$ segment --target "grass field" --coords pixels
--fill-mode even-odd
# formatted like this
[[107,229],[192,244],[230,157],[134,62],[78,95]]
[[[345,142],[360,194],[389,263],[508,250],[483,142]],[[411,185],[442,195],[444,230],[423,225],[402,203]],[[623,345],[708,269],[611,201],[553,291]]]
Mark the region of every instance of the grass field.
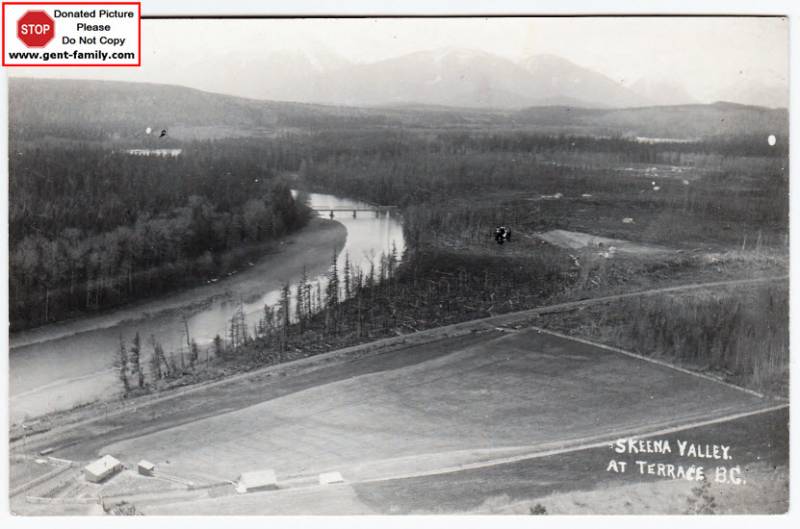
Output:
[[243,471],[274,467],[280,480],[295,479],[328,470],[340,470],[347,481],[430,471],[529,451],[618,436],[764,405],[762,399],[714,382],[581,343],[531,331],[491,334],[477,342],[440,357],[395,369],[365,374],[303,390],[241,409],[112,444],[101,449],[131,463],[145,457],[172,474],[203,479],[234,479]]
[[[697,484],[659,477],[604,472],[610,456],[609,447],[604,446],[476,469],[426,476],[359,484],[354,486],[362,506],[378,512],[408,513],[465,512],[530,514],[530,508],[541,505],[547,514],[610,513],[660,514],[687,512],[688,500]],[[717,499],[719,513],[765,513],[784,512],[788,509],[789,408],[689,429],[658,437],[673,442],[681,438],[701,443],[731,442],[733,462],[741,466],[746,483],[742,485],[712,483],[708,490]],[[650,454],[648,459],[667,463],[676,461],[672,454]]]

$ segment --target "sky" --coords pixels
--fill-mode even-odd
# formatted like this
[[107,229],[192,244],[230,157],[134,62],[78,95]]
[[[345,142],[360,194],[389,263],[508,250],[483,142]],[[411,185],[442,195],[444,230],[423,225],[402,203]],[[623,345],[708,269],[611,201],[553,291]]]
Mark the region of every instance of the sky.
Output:
[[234,53],[246,58],[281,50],[331,51],[353,62],[371,62],[416,51],[443,48],[464,48],[482,50],[515,60],[538,54],[555,54],[628,85],[640,79],[678,81],[694,97],[702,101],[716,101],[715,95],[742,80],[755,80],[770,85],[786,86],[788,82],[788,20],[779,18],[707,17],[568,17],[562,18],[296,19],[214,19],[142,20],[142,68],[9,68],[10,76],[88,78],[157,82],[198,87],[197,73],[188,77],[176,64],[187,64],[209,76],[224,75],[226,60]]

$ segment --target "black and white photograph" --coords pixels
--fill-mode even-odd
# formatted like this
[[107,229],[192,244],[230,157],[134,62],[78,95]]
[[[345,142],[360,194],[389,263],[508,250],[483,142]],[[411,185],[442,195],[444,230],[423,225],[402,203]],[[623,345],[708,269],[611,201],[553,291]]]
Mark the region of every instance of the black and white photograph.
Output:
[[[795,20],[781,13],[646,14],[489,14],[277,16],[267,12],[159,14],[153,2],[141,5],[139,65],[6,66],[7,142],[7,314],[8,512],[18,518],[49,516],[457,515],[563,515],[779,515],[790,511],[790,222],[790,25]],[[71,15],[50,11],[19,18],[16,36],[32,57],[47,47],[48,16],[60,46]]]

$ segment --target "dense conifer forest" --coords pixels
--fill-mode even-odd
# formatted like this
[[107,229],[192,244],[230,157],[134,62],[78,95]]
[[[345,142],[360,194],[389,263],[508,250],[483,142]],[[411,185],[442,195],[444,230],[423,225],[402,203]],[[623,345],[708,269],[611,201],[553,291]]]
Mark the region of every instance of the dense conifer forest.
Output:
[[270,242],[305,225],[311,212],[293,197],[288,183],[278,177],[266,161],[270,153],[238,151],[209,142],[188,145],[179,156],[133,155],[124,150],[85,145],[28,147],[12,145],[10,165],[10,248],[11,269],[10,314],[13,329],[39,325],[82,313],[95,311],[206,280],[239,265]]

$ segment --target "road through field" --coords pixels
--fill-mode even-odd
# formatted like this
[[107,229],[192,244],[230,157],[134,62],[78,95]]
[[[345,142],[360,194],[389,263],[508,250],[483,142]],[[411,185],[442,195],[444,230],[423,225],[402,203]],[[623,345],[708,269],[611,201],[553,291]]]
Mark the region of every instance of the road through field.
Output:
[[177,475],[199,478],[235,479],[241,472],[261,468],[274,468],[280,479],[291,479],[337,469],[350,479],[364,479],[460,464],[534,448],[558,447],[593,439],[612,438],[763,407],[765,400],[735,388],[601,348],[534,330],[508,333],[489,333],[445,354],[439,354],[412,364],[354,376],[301,390],[248,407],[106,445],[99,450],[132,462],[144,458],[161,464]]
[[[327,487],[305,487],[253,494],[200,499],[190,502],[141,505],[146,514],[174,515],[275,514],[313,514],[317,515],[509,512],[528,514],[529,508],[539,503],[551,510],[551,495],[579,491],[600,490],[613,497],[617,488],[645,485],[671,485],[669,478],[634,473],[620,474],[606,471],[609,460],[615,456],[610,447],[605,445],[577,449],[474,468],[410,477],[401,477],[377,481],[353,482]],[[762,469],[776,469],[788,464],[788,407],[711,424],[689,427],[656,437],[663,441],[691,440],[700,443],[731,442],[733,463],[741,469],[743,482],[738,487],[763,487],[770,474]],[[737,512],[761,513],[784,512],[787,505],[765,505],[758,494],[744,494],[755,499],[748,505],[739,505]],[[633,505],[634,513],[679,513],[684,511],[663,510],[666,502],[658,503],[657,510],[639,512]],[[591,505],[580,511],[590,513],[606,512],[607,505]],[[654,462],[674,462],[676,458],[665,455],[652,455],[649,459]],[[569,512],[585,506],[571,503]],[[671,482],[689,489],[694,485]],[[774,479],[782,479],[781,473],[774,473]],[[714,494],[718,492],[717,486],[712,486]],[[637,494],[626,497],[633,501]],[[523,508],[509,509],[516,504]]]
[[[143,401],[132,408],[60,428],[27,440],[28,452],[53,447],[53,455],[83,462],[108,452],[132,466],[141,457],[155,462],[161,470],[201,484],[235,479],[243,471],[274,467],[283,486],[313,482],[318,471],[339,470],[350,484],[415,479],[468,469],[475,471],[528,460],[533,453],[574,449],[620,436],[641,435],[768,408],[776,402],[706,377],[612,349],[521,325],[537,311],[525,311],[390,340],[382,348],[372,344],[297,361]],[[330,501],[347,512],[355,503],[333,496]],[[670,291],[709,287],[692,285],[659,290]],[[721,287],[754,282],[749,280],[714,284]],[[537,308],[539,313],[558,308]]]
[[[527,325],[540,314],[574,309],[594,304],[637,296],[650,296],[668,292],[680,292],[708,288],[734,288],[738,286],[787,281],[789,276],[782,276],[682,285],[568,302],[495,316],[422,331],[409,335],[384,339],[276,366],[272,366],[210,382],[134,400],[122,406],[114,405],[78,410],[61,418],[46,432],[28,441],[32,447],[65,446],[79,443],[89,431],[95,436],[101,432],[115,431],[115,437],[124,437],[129,428],[140,431],[163,428],[251,405],[297,389],[336,380],[362,372],[361,368],[379,370],[390,357],[390,362],[413,362],[420,353],[424,357],[447,353],[451,348],[460,346],[464,334],[494,330],[498,326],[512,326]],[[302,376],[279,377],[280,372],[303,372]],[[261,392],[242,391],[243,386],[265,389]],[[343,365],[347,361],[365,356],[371,358]],[[11,445],[20,445],[21,439],[16,439]],[[315,370],[319,365],[325,366],[324,370]],[[395,349],[403,354],[394,354]]]

